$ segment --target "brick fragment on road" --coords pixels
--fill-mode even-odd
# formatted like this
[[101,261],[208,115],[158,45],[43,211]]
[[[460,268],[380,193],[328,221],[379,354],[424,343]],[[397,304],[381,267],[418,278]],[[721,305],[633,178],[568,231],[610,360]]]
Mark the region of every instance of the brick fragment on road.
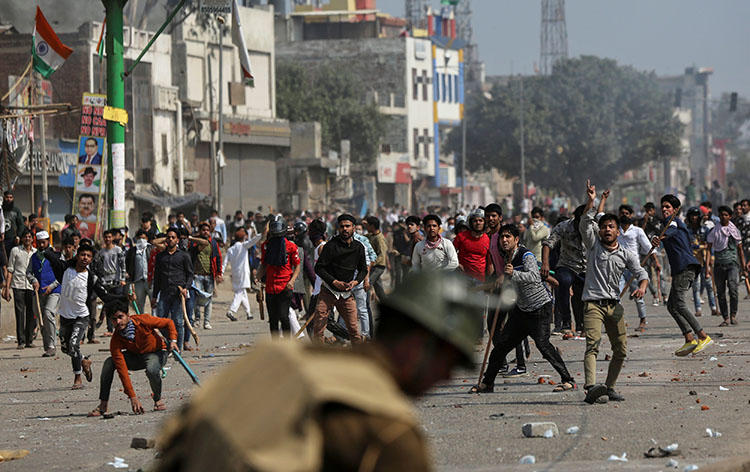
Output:
[[556,424],[552,422],[536,422],[532,423],[527,423],[523,425],[522,429],[524,436],[531,438],[536,437],[545,437],[545,433],[548,431],[552,431],[553,436],[559,436],[558,428]]

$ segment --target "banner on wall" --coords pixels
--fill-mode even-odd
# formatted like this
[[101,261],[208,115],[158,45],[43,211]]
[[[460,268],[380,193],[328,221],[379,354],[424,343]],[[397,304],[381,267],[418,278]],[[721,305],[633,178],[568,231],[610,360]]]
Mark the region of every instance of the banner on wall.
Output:
[[79,219],[78,227],[82,238],[98,239],[103,221],[102,214],[102,197],[106,179],[106,122],[102,116],[106,101],[106,95],[83,93],[81,120],[78,150],[78,162],[76,167],[73,206],[73,212]]

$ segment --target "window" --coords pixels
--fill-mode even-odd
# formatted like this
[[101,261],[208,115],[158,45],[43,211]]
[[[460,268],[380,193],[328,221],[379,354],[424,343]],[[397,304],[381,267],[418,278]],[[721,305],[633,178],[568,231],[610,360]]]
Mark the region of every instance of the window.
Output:
[[161,150],[162,164],[166,166],[167,165],[169,164],[168,147],[168,138],[166,134],[161,134]]
[[422,70],[422,98],[424,101],[428,101],[428,89],[427,85],[428,83],[427,72],[426,70]]
[[413,100],[418,100],[419,87],[418,83],[417,70],[416,68],[412,68],[412,89]]
[[441,101],[445,102],[446,100],[446,74],[443,74],[442,77],[442,88]]
[[413,130],[414,151],[414,155],[415,159],[419,159],[419,131],[416,127]]
[[458,74],[455,78],[454,82],[454,86],[455,90],[454,93],[455,101],[458,102],[459,100],[460,95],[459,94],[459,78]]
[[430,142],[429,140],[428,129],[424,127],[423,132],[424,153],[426,157],[429,157],[430,153]]
[[453,80],[453,75],[448,75],[448,85],[447,90],[448,88],[448,94],[447,92],[448,97],[447,101],[449,102],[453,102],[453,88],[452,84]]

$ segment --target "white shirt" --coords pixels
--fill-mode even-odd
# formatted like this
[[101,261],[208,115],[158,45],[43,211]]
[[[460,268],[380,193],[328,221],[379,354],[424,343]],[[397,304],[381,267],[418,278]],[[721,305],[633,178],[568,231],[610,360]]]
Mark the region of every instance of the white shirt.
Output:
[[237,292],[251,287],[251,279],[248,255],[248,250],[253,246],[261,239],[262,235],[255,235],[257,236],[243,242],[235,242],[227,251],[222,268],[222,272],[225,272],[227,264],[231,263],[232,269],[232,283],[233,291]]
[[33,287],[26,277],[26,271],[32,255],[36,252],[36,249],[32,247],[30,251],[25,250],[22,244],[12,248],[9,256],[7,270],[13,275],[10,287],[14,289],[32,290]]
[[61,294],[59,308],[60,316],[67,319],[74,319],[87,316],[89,315],[87,304],[87,297],[88,293],[87,289],[89,273],[88,270],[79,273],[73,268],[69,268],[64,272],[61,287]]
[[635,253],[637,255],[646,255],[650,250],[652,245],[647,236],[642,228],[631,224],[626,231],[620,228],[620,234],[618,237],[618,243],[628,250]]
[[453,270],[457,268],[459,264],[457,254],[452,242],[442,236],[440,242],[436,248],[431,249],[426,246],[426,240],[419,241],[415,246],[412,256],[412,266],[411,271],[436,270]]

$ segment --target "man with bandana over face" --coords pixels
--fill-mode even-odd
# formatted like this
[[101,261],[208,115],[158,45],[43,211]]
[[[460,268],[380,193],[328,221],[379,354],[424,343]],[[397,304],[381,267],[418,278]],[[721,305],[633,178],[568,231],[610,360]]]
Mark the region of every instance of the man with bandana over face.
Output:
[[14,206],[14,195],[12,191],[4,191],[2,207],[2,212],[4,219],[4,242],[6,255],[9,255],[12,248],[20,242],[20,233],[24,228],[24,219],[21,211]]

